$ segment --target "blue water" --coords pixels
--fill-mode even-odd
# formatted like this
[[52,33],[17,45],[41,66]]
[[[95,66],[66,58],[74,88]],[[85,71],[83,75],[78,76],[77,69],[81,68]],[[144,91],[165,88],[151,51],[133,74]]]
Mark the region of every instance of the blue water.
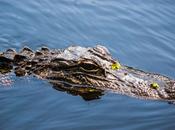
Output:
[[[6,0],[0,0],[0,50],[2,51],[8,48],[14,48],[18,50],[26,45],[33,49],[36,49],[41,46],[47,46],[51,48],[64,48],[70,45],[93,46],[100,44],[106,46],[114,57],[120,60],[121,63],[148,71],[160,73],[175,79],[175,0],[82,0]],[[80,96],[73,96],[69,94],[55,90],[49,83],[37,79],[33,77],[17,78],[12,74],[10,78],[14,80],[14,84],[10,87],[0,87],[0,130],[91,130],[151,130],[171,130],[175,129],[175,105],[171,105],[166,102],[145,100],[141,100],[112,93],[107,93],[98,100],[84,101]]]

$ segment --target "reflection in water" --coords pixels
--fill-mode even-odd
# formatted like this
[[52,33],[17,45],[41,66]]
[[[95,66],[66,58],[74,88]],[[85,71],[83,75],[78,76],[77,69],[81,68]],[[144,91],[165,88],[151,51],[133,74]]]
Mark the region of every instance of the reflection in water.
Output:
[[[69,84],[65,82],[55,81],[54,82],[50,81],[49,81],[53,86],[53,88],[59,91],[67,92],[69,94],[76,96],[80,96],[86,101],[88,101],[96,99],[100,99],[101,96],[104,95],[103,90],[97,89],[92,87],[86,86],[87,87],[82,86],[78,86]],[[9,80],[9,76],[8,73],[12,71],[13,67],[10,65],[11,61],[6,60],[8,59],[3,59],[3,61],[1,57],[0,58],[0,81],[1,85],[5,85],[4,86],[11,84],[9,83],[12,83],[10,79]],[[17,77],[23,76],[25,75],[19,75],[16,73],[15,73]]]
[[97,89],[96,89],[92,87],[87,87],[89,88],[85,87],[71,86],[64,84],[65,85],[61,84],[57,85],[59,84],[55,84],[54,83],[53,88],[59,91],[67,92],[69,94],[76,96],[80,96],[86,101],[88,101],[96,99],[101,99],[99,98],[105,94],[103,93],[104,91]]

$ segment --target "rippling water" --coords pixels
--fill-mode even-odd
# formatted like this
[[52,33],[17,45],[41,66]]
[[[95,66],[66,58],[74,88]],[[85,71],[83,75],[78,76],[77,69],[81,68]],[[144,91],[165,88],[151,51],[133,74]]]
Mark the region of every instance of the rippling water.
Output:
[[[0,0],[0,50],[2,51],[8,48],[15,48],[18,50],[26,45],[34,49],[44,45],[53,48],[63,48],[70,45],[93,46],[97,44],[101,44],[107,47],[115,58],[118,58],[122,63],[148,71],[160,73],[175,79],[175,1],[171,0],[133,0],[52,0],[15,0]],[[52,88],[50,84],[32,77],[22,78],[16,78],[13,74],[11,78],[14,82],[14,85],[10,87],[0,87],[0,130],[42,130],[57,129],[70,130],[74,129],[79,130],[114,130],[118,129],[125,130],[135,129],[142,130],[155,129],[162,130],[166,129],[170,130],[175,128],[175,106],[165,102],[141,100],[111,93],[107,93],[100,99],[86,102],[79,97],[70,95],[63,92],[59,92]]]

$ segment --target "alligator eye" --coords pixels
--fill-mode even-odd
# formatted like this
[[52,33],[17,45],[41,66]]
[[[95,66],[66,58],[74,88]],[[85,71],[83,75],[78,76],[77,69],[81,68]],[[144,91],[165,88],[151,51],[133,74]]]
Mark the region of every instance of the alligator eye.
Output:
[[84,72],[92,74],[98,76],[105,76],[106,74],[105,75],[105,70],[96,63],[95,62],[86,60],[87,61],[82,61],[78,64],[79,70]]
[[81,69],[88,71],[98,71],[99,67],[96,65],[88,63],[81,63],[80,66]]

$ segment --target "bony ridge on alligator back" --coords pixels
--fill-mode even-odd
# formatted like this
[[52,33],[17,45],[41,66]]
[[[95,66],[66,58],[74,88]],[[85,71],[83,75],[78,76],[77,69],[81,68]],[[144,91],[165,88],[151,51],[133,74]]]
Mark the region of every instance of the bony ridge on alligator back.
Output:
[[[71,46],[65,49],[50,49],[46,47],[43,47],[39,50],[34,51],[27,47],[24,47],[21,51],[17,52],[13,49],[9,49],[4,52],[0,53],[0,67],[1,73],[5,73],[10,71],[14,71],[17,76],[21,76],[32,75],[36,76],[40,78],[48,80],[56,89],[63,90],[76,95],[86,96],[96,92],[102,95],[102,91],[111,90],[120,94],[146,99],[152,99],[170,101],[175,101],[175,82],[174,80],[162,75],[147,72],[123,65],[120,64],[119,61],[114,59],[109,52],[104,46],[98,45],[95,47],[89,47]],[[95,98],[99,98],[97,95]]]

